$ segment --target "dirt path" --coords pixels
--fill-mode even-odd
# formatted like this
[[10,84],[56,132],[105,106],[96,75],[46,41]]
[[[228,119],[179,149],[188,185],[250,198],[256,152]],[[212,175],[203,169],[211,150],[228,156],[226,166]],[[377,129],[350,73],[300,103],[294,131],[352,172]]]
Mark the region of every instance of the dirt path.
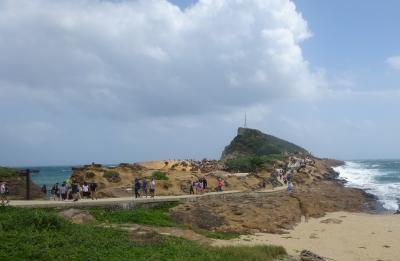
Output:
[[[233,191],[213,192],[207,193],[199,195],[192,195],[170,196],[157,196],[153,198],[140,198],[136,199],[133,197],[107,198],[103,198],[96,200],[86,199],[75,202],[71,201],[64,201],[42,200],[14,200],[10,202],[10,206],[21,207],[35,207],[42,208],[65,207],[71,207],[90,206],[88,207],[111,205],[135,203],[159,203],[164,202],[183,201],[203,197],[212,195],[219,196],[230,194],[243,193],[244,191],[231,190]],[[285,187],[278,187],[274,189],[259,190],[254,192],[265,193],[274,193],[285,190]]]

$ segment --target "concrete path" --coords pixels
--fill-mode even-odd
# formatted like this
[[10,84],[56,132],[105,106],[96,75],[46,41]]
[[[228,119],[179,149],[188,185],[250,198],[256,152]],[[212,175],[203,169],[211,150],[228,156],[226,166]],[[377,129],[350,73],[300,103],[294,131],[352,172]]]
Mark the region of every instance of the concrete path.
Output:
[[220,196],[229,194],[244,193],[273,193],[280,192],[286,189],[285,185],[274,189],[269,189],[254,191],[239,191],[235,190],[231,191],[216,192],[212,192],[199,195],[191,195],[169,196],[157,196],[153,198],[139,198],[135,199],[134,197],[106,198],[96,199],[98,200],[85,199],[74,202],[70,200],[66,201],[42,200],[12,200],[9,205],[17,207],[43,208],[68,207],[90,207],[112,205],[137,204],[153,203],[168,202],[185,201],[194,200],[198,198],[210,196]]

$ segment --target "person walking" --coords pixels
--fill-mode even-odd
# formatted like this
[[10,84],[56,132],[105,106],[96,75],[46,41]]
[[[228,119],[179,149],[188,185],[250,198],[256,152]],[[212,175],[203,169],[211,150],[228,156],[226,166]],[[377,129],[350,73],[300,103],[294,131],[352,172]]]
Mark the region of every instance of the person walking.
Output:
[[42,193],[46,195],[47,195],[47,189],[46,185],[43,185],[41,189]]
[[287,188],[288,192],[292,192],[293,188],[293,186],[292,182],[288,182],[288,187]]
[[96,200],[95,199],[97,200],[97,194],[96,196],[97,188],[97,183],[94,182],[90,184],[90,193],[92,200]]
[[1,182],[0,187],[0,193],[1,205],[4,206],[9,204],[8,193],[9,195],[9,190],[7,186],[6,182]]
[[53,185],[51,189],[52,199],[55,200],[56,200],[56,198],[58,194],[58,183],[57,183]]
[[65,182],[63,182],[59,190],[60,192],[60,200],[64,201],[65,200],[67,199],[67,186]]
[[194,183],[191,179],[189,182],[190,188],[190,195],[194,194]]
[[90,194],[89,189],[89,184],[88,186],[87,182],[84,182],[83,186],[82,187],[83,197],[84,199],[88,199]]
[[203,181],[203,189],[206,190],[208,185],[207,180],[204,176]]
[[135,176],[134,182],[134,186],[135,198],[139,198],[140,196],[139,189],[140,191],[140,183],[138,178],[136,177]]
[[78,197],[79,191],[79,184],[74,180],[71,186],[72,197],[74,202],[79,200],[79,195]]
[[222,180],[219,176],[217,183],[217,192],[222,192]]
[[150,190],[150,194],[151,198],[154,198],[155,192],[155,183],[154,178],[151,178],[151,180],[149,186]]
[[71,198],[72,190],[72,180],[69,178],[68,177],[65,181],[66,187],[66,198],[67,200]]
[[142,192],[144,196],[145,194],[146,199],[148,195],[147,181],[145,177],[143,177],[142,182],[142,186],[141,184],[142,188]]

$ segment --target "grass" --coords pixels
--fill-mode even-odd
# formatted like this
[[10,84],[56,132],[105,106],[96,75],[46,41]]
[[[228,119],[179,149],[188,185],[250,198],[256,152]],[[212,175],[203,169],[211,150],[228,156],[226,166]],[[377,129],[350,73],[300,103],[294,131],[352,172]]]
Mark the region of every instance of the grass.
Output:
[[131,223],[151,225],[158,226],[163,226],[172,227],[177,225],[171,218],[168,213],[168,209],[177,206],[178,203],[166,203],[161,205],[150,208],[140,208],[132,210],[111,210],[103,208],[94,208],[90,210],[91,214],[94,215],[97,220],[103,222],[116,223],[120,224],[125,223]]
[[219,248],[201,245],[197,243],[174,237],[164,237],[160,242],[151,244],[138,244],[131,240],[128,232],[110,228],[103,228],[92,225],[78,225],[72,224],[58,217],[55,211],[48,211],[40,209],[29,209],[6,207],[1,207],[0,212],[0,260],[123,260],[224,260],[273,260],[285,254],[285,250],[281,247],[268,246],[246,247],[225,247]]
[[[163,204],[150,208],[140,208],[133,210],[113,210],[102,208],[94,208],[90,209],[91,214],[95,217],[97,221],[103,222],[119,224],[126,224],[130,223],[169,227],[182,226],[171,219],[168,213],[168,210],[178,205],[178,203],[163,203]],[[237,238],[242,234],[234,232],[230,232],[210,231],[203,229],[192,229],[195,233],[201,234],[209,238],[218,239],[228,240]],[[183,228],[187,228],[184,225]]]
[[169,179],[165,172],[158,171],[154,171],[152,174],[152,177],[156,180],[169,180]]

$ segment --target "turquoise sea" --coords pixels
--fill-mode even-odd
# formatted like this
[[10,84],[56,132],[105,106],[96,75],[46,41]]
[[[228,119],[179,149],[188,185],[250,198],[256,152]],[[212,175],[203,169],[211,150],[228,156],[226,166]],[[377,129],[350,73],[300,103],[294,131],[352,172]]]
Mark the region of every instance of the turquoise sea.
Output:
[[39,170],[38,174],[33,172],[31,177],[33,182],[38,185],[41,186],[46,185],[47,187],[51,186],[56,183],[60,183],[64,181],[71,176],[72,172],[72,166],[47,166],[43,167],[23,167],[35,170]]

